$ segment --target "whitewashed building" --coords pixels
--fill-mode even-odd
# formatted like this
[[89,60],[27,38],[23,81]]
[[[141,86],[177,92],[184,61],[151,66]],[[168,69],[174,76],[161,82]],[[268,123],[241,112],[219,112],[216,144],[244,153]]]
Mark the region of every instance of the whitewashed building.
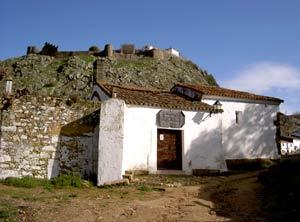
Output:
[[216,87],[178,84],[169,91],[162,91],[148,90],[108,84],[99,82],[94,88],[92,99],[102,101],[100,119],[98,170],[98,186],[110,181],[121,179],[126,170],[146,170],[153,174],[165,170],[177,170],[184,174],[191,174],[199,170],[210,170],[227,171],[226,159],[278,158],[278,150],[275,140],[276,128],[274,124],[281,100],[280,99]]
[[295,154],[300,153],[300,132],[299,130],[294,132],[288,137],[285,137],[281,136],[280,138],[281,154],[284,155]]
[[285,137],[281,136],[279,140],[280,140],[280,144],[281,152],[282,155],[286,155],[290,154],[293,150],[294,149],[293,144],[293,139],[289,137]]
[[167,48],[169,49],[165,49],[165,53],[166,52],[174,56],[179,57],[180,57],[180,55],[179,51],[173,48]]
[[150,45],[145,45],[143,48],[143,50],[148,50],[157,49],[157,47]]

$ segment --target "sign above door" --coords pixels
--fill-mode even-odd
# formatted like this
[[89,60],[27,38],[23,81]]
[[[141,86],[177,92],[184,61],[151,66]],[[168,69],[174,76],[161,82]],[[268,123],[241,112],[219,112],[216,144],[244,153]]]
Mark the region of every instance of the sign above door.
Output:
[[162,110],[157,113],[157,124],[159,127],[176,128],[180,128],[184,126],[185,122],[185,116],[182,111],[176,110]]

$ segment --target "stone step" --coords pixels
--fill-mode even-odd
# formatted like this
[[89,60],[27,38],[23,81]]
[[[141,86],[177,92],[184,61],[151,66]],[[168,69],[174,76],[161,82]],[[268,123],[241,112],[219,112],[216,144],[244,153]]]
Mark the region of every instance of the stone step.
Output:
[[149,171],[147,170],[134,170],[133,173],[135,175],[149,175]]
[[126,174],[122,176],[124,180],[125,179],[129,179],[127,180],[131,181],[133,180],[133,175],[129,174]]
[[130,182],[129,179],[122,179],[120,180],[116,180],[104,183],[104,186],[108,186],[121,185],[129,185]]
[[148,175],[149,173],[149,171],[147,170],[126,170],[125,172],[126,176],[127,174],[130,175]]
[[154,172],[154,174],[163,175],[185,175],[185,172],[181,170],[156,170],[158,171]]
[[132,170],[125,170],[125,174],[128,175],[133,175],[134,174]]

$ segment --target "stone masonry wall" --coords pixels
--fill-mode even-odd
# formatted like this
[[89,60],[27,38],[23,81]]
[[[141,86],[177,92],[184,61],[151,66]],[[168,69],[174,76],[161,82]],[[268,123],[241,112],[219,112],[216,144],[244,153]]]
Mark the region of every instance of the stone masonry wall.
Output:
[[1,109],[0,156],[0,178],[13,177],[32,176],[42,178],[49,178],[57,176],[61,172],[77,172],[86,178],[95,178],[97,170],[98,150],[98,144],[99,112],[100,104],[94,102],[76,103],[71,106],[67,106],[61,99],[49,97],[46,98],[26,96],[14,101],[12,107],[7,111]]

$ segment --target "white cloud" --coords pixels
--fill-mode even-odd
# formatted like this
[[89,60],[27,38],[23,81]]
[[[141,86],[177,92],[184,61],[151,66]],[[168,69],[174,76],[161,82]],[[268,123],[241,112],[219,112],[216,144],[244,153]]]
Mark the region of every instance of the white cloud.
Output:
[[261,93],[267,92],[273,88],[291,89],[295,89],[300,88],[300,70],[292,66],[288,65],[269,62],[262,62],[247,67],[240,71],[234,74],[234,76],[232,79],[226,80],[222,83],[225,87],[234,88],[238,88],[242,90],[248,90]]
[[300,109],[300,69],[296,67],[286,64],[282,64],[270,62],[261,62],[249,66],[233,74],[233,78],[221,81],[221,86],[229,88],[241,90],[283,98],[285,102],[283,106],[285,110],[281,110],[290,113]]

